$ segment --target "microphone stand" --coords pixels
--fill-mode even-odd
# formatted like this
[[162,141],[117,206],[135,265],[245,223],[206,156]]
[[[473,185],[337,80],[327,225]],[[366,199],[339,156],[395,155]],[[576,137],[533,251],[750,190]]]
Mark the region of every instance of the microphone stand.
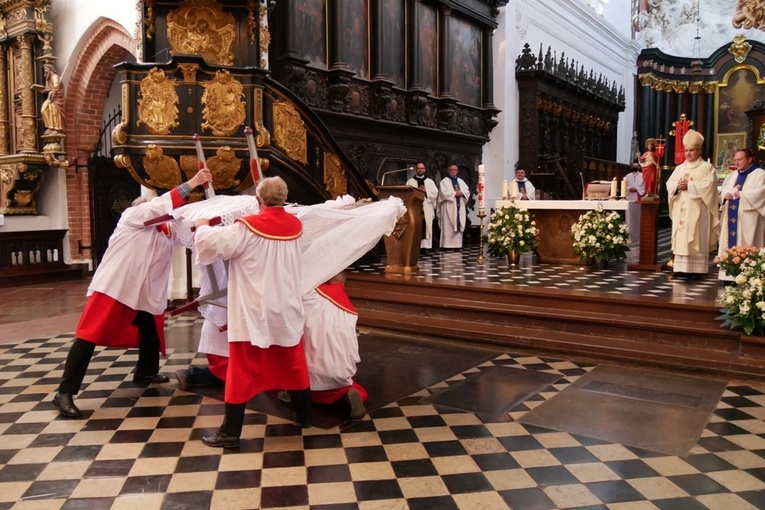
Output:
[[410,166],[404,168],[393,170],[386,172],[382,175],[381,182],[380,186],[384,186],[385,177],[390,174],[406,171],[413,171],[414,167]]

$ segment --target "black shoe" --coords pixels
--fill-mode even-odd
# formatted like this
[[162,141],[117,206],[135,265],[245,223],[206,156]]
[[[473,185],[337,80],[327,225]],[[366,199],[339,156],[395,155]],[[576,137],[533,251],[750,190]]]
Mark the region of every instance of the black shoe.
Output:
[[81,412],[74,403],[72,395],[65,393],[58,393],[54,396],[53,401],[54,406],[58,409],[61,416],[69,418],[75,418],[83,416]]
[[138,384],[166,383],[169,382],[169,378],[165,375],[161,374],[148,375],[144,375],[136,373],[133,377],[133,383]]
[[240,438],[236,436],[231,436],[219,431],[212,436],[204,436],[201,441],[207,446],[219,448],[239,448],[240,444]]

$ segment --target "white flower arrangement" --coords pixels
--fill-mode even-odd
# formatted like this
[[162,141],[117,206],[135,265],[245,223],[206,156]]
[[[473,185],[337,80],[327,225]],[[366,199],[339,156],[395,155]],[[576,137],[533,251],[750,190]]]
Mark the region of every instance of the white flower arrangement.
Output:
[[614,211],[608,212],[604,211],[600,203],[597,208],[581,215],[578,221],[571,228],[574,252],[579,256],[583,263],[592,263],[602,260],[618,260],[626,257],[626,253],[629,249],[629,237],[627,227],[624,221],[618,213]]
[[732,270],[729,263],[734,261],[721,257],[714,260],[731,275],[735,274],[735,286],[727,286],[724,293],[722,315],[717,318],[724,321],[720,327],[741,328],[748,335],[754,334],[761,335],[765,334],[765,291],[763,287],[765,280],[765,248],[757,249],[750,247],[733,247],[728,250],[735,260],[736,269]]
[[513,205],[509,207],[503,207],[495,211],[492,215],[489,222],[487,240],[489,253],[493,255],[507,255],[511,253],[520,254],[535,249],[539,243],[539,233],[535,223],[529,211]]

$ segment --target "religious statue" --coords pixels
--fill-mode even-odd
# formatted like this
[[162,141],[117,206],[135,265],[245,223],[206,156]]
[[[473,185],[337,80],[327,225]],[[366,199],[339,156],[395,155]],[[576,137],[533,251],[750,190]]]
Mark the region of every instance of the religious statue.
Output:
[[638,160],[642,170],[643,181],[645,186],[646,196],[656,196],[657,192],[657,173],[659,161],[655,153],[656,145],[656,141],[654,138],[650,138],[645,141],[646,150],[643,154],[637,153]]
[[41,107],[41,115],[46,129],[45,134],[64,133],[64,92],[60,77],[51,63],[45,63],[43,68],[45,79],[45,84],[42,91],[49,93]]
[[38,39],[43,43],[42,50],[42,55],[47,57],[53,55],[53,50],[52,45],[53,35],[47,31],[43,33],[38,35]]

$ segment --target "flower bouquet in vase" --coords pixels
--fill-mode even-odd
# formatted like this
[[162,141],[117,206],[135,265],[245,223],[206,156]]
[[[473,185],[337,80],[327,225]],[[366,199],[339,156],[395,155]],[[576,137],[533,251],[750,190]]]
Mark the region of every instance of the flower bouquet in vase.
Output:
[[539,243],[539,233],[531,214],[528,210],[519,208],[514,204],[509,207],[503,207],[495,211],[491,216],[488,228],[487,238],[488,250],[490,254],[500,256],[505,255],[511,265],[517,264],[521,254],[535,249]]
[[734,277],[735,285],[725,287],[722,312],[718,319],[723,321],[721,327],[740,328],[748,335],[765,335],[765,291],[763,287],[765,280],[765,248],[758,248],[747,246],[736,246],[727,249],[719,256],[714,259],[717,265],[729,275]]
[[606,267],[609,260],[618,260],[626,258],[626,253],[629,249],[629,237],[626,224],[620,215],[614,211],[604,211],[600,203],[597,208],[581,215],[578,221],[571,227],[574,253],[579,256],[583,263],[590,264],[595,264],[601,267]]

